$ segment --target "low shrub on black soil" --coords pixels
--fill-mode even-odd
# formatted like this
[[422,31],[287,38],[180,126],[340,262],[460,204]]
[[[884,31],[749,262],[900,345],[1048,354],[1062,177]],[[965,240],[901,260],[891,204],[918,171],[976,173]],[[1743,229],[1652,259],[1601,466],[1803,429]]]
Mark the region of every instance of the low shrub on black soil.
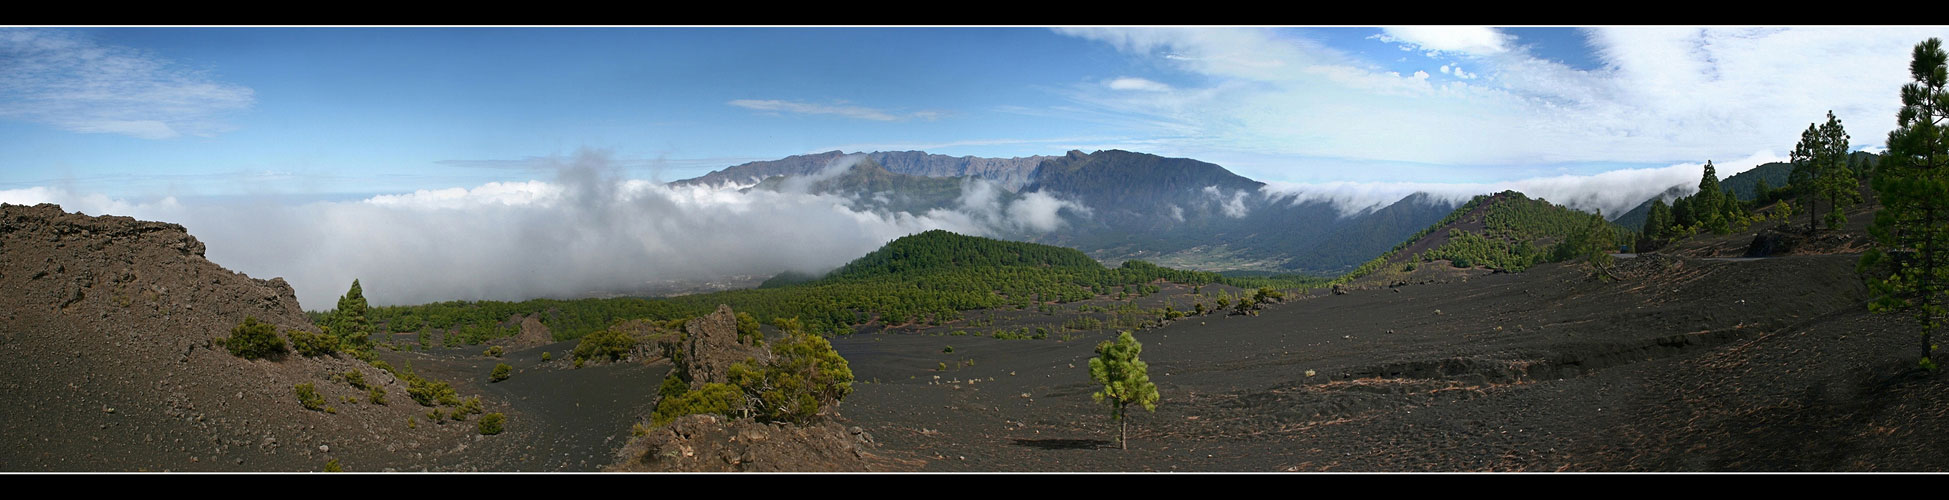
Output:
[[294,386],[295,393],[303,407],[309,410],[318,411],[324,409],[324,398],[318,394],[312,383],[302,383]]
[[218,340],[232,355],[248,359],[260,359],[282,354],[288,352],[284,340],[276,334],[276,326],[261,322],[252,317],[247,316],[245,320],[231,331],[231,337]]
[[478,432],[482,435],[495,435],[501,433],[505,422],[505,415],[497,412],[483,415],[477,424]]

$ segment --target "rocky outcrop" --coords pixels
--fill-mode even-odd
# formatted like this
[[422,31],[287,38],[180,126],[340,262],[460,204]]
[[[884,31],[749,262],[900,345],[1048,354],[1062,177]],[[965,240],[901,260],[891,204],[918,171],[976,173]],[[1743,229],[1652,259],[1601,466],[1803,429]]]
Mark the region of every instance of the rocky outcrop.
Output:
[[731,365],[754,355],[753,349],[738,343],[736,317],[728,305],[721,305],[712,314],[686,322],[684,329],[682,369],[690,376],[692,390],[700,388],[706,383],[728,383],[728,371]]

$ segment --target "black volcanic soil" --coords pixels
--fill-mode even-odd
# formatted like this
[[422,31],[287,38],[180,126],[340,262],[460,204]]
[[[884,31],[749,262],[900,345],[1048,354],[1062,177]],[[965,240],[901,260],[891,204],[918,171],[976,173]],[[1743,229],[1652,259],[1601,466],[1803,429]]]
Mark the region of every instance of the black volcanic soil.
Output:
[[[1250,316],[1196,316],[1137,333],[1162,399],[1155,413],[1134,412],[1129,450],[1118,450],[1106,409],[1092,401],[1086,361],[1109,330],[1035,341],[945,335],[953,324],[913,333],[858,334],[833,339],[858,379],[838,422],[873,436],[872,470],[971,471],[1444,471],[1949,470],[1949,399],[1940,376],[1913,369],[1918,346],[1906,317],[1867,314],[1852,254],[1729,260],[1654,255],[1619,260],[1616,281],[1597,281],[1581,265],[1543,265],[1523,273],[1461,276],[1450,282],[1308,294]],[[390,364],[411,366],[508,415],[508,433],[478,437],[472,421],[429,424],[398,382],[344,357],[240,361],[207,345],[248,312],[290,329],[306,326],[286,286],[225,271],[204,259],[179,226],[119,220],[95,222],[10,206],[0,228],[0,281],[7,289],[0,353],[8,358],[0,407],[0,470],[316,470],[333,457],[350,470],[596,471],[615,462],[633,424],[647,417],[668,361],[593,364],[576,370],[567,359],[573,342],[512,349],[499,359],[482,355],[483,346],[380,354]],[[339,404],[335,416],[301,409],[291,394],[292,383],[313,381],[334,404],[351,391],[328,380],[328,374],[357,367],[387,386],[392,405]],[[1026,310],[999,312],[996,327],[1064,319]],[[502,361],[516,368],[511,380],[489,384],[487,373]],[[1183,300],[1180,286],[1143,303]]]
[[[1156,412],[1135,414],[1130,450],[1117,450],[1106,410],[1092,403],[1086,366],[1094,341],[1046,342],[914,336],[853,336],[834,343],[866,383],[844,405],[846,414],[885,443],[884,454],[908,453],[925,470],[1083,471],[1764,470],[1941,470],[1949,465],[1941,430],[1949,399],[1941,395],[1941,379],[1912,371],[1917,349],[1899,317],[1869,316],[1848,255],[1729,262],[1650,256],[1623,263],[1624,282],[1597,282],[1578,266],[1546,265],[1525,273],[1489,275],[1461,283],[1399,287],[1304,299],[1255,316],[1207,317],[1137,334],[1163,399]],[[937,359],[958,367],[934,372]]]

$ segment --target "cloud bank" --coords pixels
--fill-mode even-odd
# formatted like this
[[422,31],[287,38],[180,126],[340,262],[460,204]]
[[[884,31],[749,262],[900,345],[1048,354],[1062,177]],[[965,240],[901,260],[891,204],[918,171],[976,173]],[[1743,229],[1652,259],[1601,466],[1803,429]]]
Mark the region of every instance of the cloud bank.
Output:
[[135,202],[44,187],[0,191],[0,202],[19,204],[50,202],[91,215],[111,214],[179,223],[208,245],[207,257],[223,266],[261,278],[284,276],[307,309],[329,308],[356,277],[375,304],[408,304],[450,300],[519,300],[538,297],[571,297],[640,289],[660,280],[701,280],[733,275],[768,275],[783,271],[822,272],[859,257],[900,236],[938,228],[976,236],[1062,228],[1065,217],[1088,217],[1087,208],[1040,193],[1007,202],[992,183],[966,184],[961,208],[917,214],[868,209],[845,197],[796,191],[738,190],[734,187],[680,186],[622,178],[606,153],[584,151],[570,158],[557,158],[556,177],[548,181],[507,182],[373,197],[356,201],[289,204],[270,196],[239,202],[187,202],[172,198]]
[[[1672,187],[1679,186],[1688,193],[1695,192],[1703,174],[1703,162],[1677,164],[1656,168],[1614,170],[1591,175],[1567,175],[1529,178],[1504,182],[1480,183],[1336,182],[1310,184],[1269,182],[1260,193],[1270,201],[1286,200],[1292,203],[1329,202],[1344,216],[1377,210],[1417,192],[1427,193],[1437,200],[1453,204],[1461,203],[1477,195],[1513,190],[1554,203],[1589,212],[1601,211],[1607,218],[1614,218]],[[1788,161],[1772,153],[1762,151],[1740,159],[1724,162],[1714,162],[1715,172],[1722,180],[1762,164]]]

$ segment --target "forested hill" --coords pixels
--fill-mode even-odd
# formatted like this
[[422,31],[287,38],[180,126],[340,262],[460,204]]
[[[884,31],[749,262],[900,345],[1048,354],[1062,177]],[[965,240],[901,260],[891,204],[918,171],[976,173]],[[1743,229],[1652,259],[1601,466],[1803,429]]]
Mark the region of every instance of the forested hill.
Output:
[[557,339],[577,338],[624,319],[672,320],[704,315],[723,303],[761,319],[798,318],[809,331],[846,334],[865,324],[900,325],[923,321],[932,326],[961,319],[963,311],[1003,308],[1025,309],[1107,296],[1154,294],[1159,280],[1190,285],[1220,283],[1249,290],[1264,287],[1287,290],[1319,285],[1322,280],[1295,276],[1228,277],[1213,273],[1166,268],[1133,259],[1111,269],[1073,249],[968,236],[938,230],[902,237],[820,279],[779,278],[764,288],[651,299],[635,298],[585,299],[566,301],[539,299],[516,303],[483,301],[369,308],[368,317],[391,332],[454,332],[446,343],[478,343],[515,333],[506,321],[535,313]]
[[1592,245],[1608,247],[1615,244],[1604,237],[1616,238],[1623,230],[1596,215],[1553,204],[1541,199],[1532,199],[1519,192],[1505,191],[1492,195],[1477,196],[1438,222],[1338,280],[1345,283],[1374,273],[1409,272],[1424,263],[1443,261],[1456,268],[1483,267],[1508,271],[1520,271],[1539,263],[1561,261],[1579,256]]
[[961,235],[943,230],[931,230],[900,238],[831,272],[827,279],[854,279],[883,275],[896,275],[974,267],[993,267],[1014,266],[1101,269],[1102,265],[1082,252],[1068,248]]

